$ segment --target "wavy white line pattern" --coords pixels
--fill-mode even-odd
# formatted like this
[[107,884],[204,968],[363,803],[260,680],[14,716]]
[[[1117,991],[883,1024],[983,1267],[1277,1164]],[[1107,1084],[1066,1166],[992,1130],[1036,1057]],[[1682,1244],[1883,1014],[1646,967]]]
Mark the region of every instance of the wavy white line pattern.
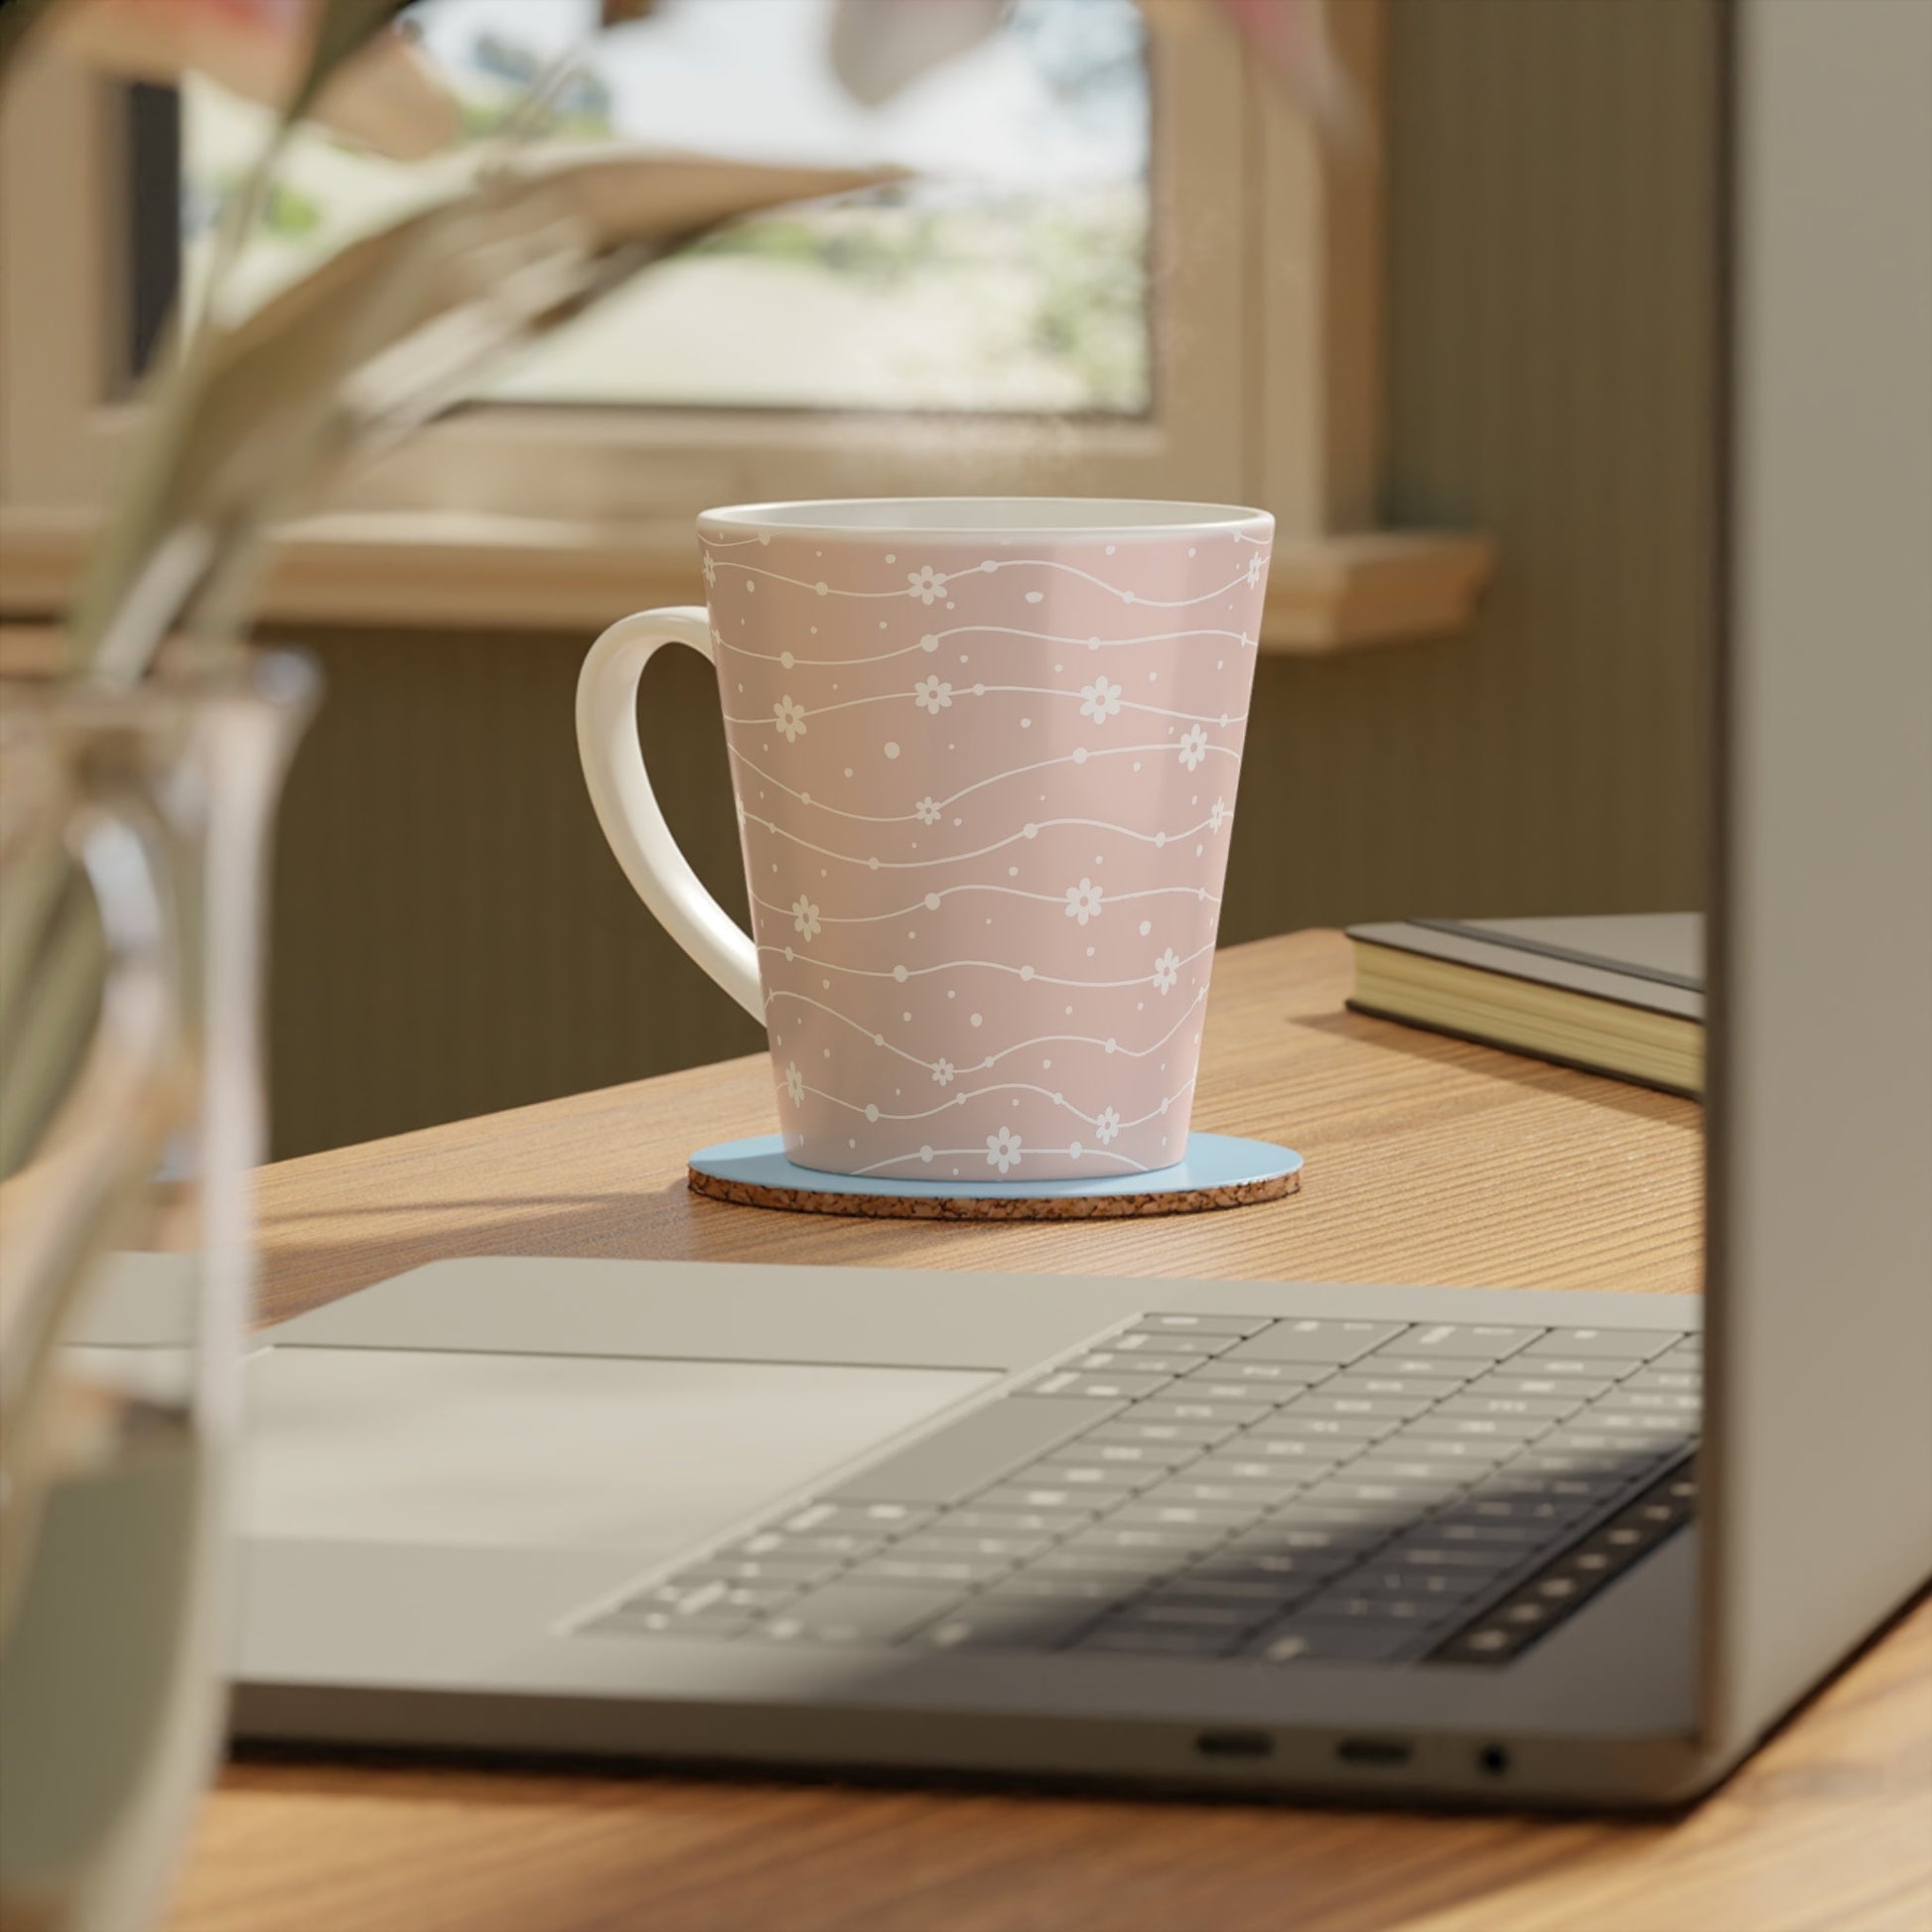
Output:
[[938,539],[892,532],[833,541],[777,527],[751,536],[700,528],[780,1119],[791,1158],[828,1172],[1020,1180],[1145,1171],[1176,1161],[1185,1146],[1253,675],[1271,527],[1263,518],[1234,531]]

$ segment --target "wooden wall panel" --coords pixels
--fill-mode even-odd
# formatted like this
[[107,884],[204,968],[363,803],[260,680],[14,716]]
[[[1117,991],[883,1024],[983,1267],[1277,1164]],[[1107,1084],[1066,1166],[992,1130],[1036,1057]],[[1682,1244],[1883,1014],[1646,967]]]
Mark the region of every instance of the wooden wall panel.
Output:
[[[1387,522],[1486,529],[1499,540],[1501,570],[1468,636],[1261,665],[1223,933],[1229,938],[1367,917],[1631,909],[1698,904],[1704,865],[1704,696],[1713,556],[1716,30],[1711,0],[1390,0]],[[305,1152],[749,1050],[756,1031],[658,932],[604,848],[577,774],[570,708],[585,637],[352,632],[313,637],[332,690],[291,781],[281,840],[272,1024],[276,1152]],[[664,652],[647,677],[642,717],[652,768],[699,873],[737,909],[744,899],[711,673],[687,653]]]

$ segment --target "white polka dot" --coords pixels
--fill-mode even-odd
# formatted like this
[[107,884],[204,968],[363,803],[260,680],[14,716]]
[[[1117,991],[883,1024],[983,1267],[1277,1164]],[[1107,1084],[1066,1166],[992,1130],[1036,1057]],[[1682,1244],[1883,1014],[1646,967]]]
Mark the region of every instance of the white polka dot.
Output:
[[1086,748],[1081,747],[1075,749],[1071,756],[1073,763],[1082,764],[1087,760],[1088,753]]
[[1026,593],[1026,600],[1029,604],[1037,605],[1043,601],[1043,593],[1035,591]]
[[1050,1070],[1052,1063],[1050,1059],[1043,1059],[1041,1063],[1042,1070]]
[[897,559],[896,553],[887,553],[885,559],[888,564],[896,563]]
[[854,776],[854,767],[845,767],[843,775],[849,778]]
[[1031,729],[1032,720],[1029,718],[1023,718],[1020,722],[1022,730]]
[[1138,772],[1142,770],[1143,766],[1141,760],[1136,760],[1131,767],[1133,771]]
[[948,990],[947,997],[950,1000],[956,998],[956,990]]
[[816,594],[822,597],[828,594],[829,586],[825,581],[819,580],[815,585]]
[[875,856],[869,858],[867,862],[869,870],[876,871],[880,868],[881,861]]
[[1158,848],[1164,847],[1167,841],[1167,835],[1163,832],[1157,832],[1155,839],[1155,843]]
[[[1019,975],[1022,980],[1030,982],[1035,976],[1035,970],[1032,964],[1021,966]],[[1089,953],[1093,949],[1089,948]]]
[[904,983],[908,976],[908,969],[902,964],[897,964],[893,970],[893,976],[897,982]]
[[1109,1035],[1105,1042],[1105,1051],[1111,1054],[1117,1051],[1117,1039]]
[[869,1123],[876,1123],[879,1118],[879,1109],[876,1104],[868,1104],[865,1110],[866,1116]]
[[900,746],[896,742],[888,741],[884,747],[884,754],[888,759],[897,759],[900,754]]
[[929,1163],[933,1157],[933,1150],[930,1145],[922,1145],[919,1150],[919,1158],[924,1162]]
[[1030,840],[1036,838],[1038,829],[1036,824],[1030,822],[1023,827],[1023,835]]
[[1145,937],[1151,933],[1151,921],[1147,920],[1140,921],[1139,931],[1141,936]]
[[754,581],[748,578],[745,582],[745,589],[748,594],[755,594],[756,590],[756,585]]
[[909,1023],[912,1019],[912,1014],[908,1011],[901,1012],[901,1021]]
[[1068,1151],[1069,1158],[1080,1159],[1083,1151],[1081,1143],[1074,1141],[1069,1144]]
[[928,653],[936,652],[939,641],[938,637],[932,633],[921,636],[920,643],[921,649]]
[[941,902],[939,893],[929,893],[925,896],[924,902],[927,909],[937,910]]
[[982,1026],[983,1022],[983,1016],[977,1013],[970,1015],[970,1025],[976,1029]]

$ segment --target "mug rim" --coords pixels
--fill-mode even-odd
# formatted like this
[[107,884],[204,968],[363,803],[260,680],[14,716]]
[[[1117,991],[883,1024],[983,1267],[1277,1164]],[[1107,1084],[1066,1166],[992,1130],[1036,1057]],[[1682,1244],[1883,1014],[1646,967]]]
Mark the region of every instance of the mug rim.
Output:
[[848,541],[884,538],[989,540],[1024,536],[1047,539],[1166,539],[1274,525],[1268,511],[1237,505],[1180,500],[1008,495],[805,499],[704,509],[697,518],[701,537],[710,534],[711,527]]

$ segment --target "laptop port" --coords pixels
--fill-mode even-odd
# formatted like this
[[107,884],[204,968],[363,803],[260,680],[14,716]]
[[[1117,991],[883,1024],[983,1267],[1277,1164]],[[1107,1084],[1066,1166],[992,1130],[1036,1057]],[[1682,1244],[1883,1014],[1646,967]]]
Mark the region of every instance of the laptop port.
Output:
[[1477,1764],[1480,1770],[1491,1776],[1501,1776],[1506,1774],[1510,1767],[1509,1752],[1502,1745],[1492,1743],[1481,1748],[1477,1754]]
[[1263,1731],[1251,1729],[1206,1730],[1197,1735],[1194,1745],[1198,1754],[1212,1758],[1259,1758],[1271,1755],[1274,1747],[1272,1738]]
[[1335,1748],[1337,1758],[1344,1763],[1382,1768],[1391,1768],[1406,1765],[1413,1755],[1413,1745],[1401,1740],[1365,1738],[1340,1739]]

